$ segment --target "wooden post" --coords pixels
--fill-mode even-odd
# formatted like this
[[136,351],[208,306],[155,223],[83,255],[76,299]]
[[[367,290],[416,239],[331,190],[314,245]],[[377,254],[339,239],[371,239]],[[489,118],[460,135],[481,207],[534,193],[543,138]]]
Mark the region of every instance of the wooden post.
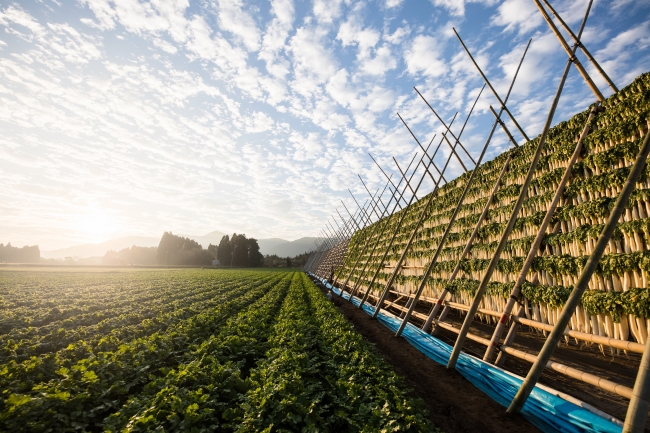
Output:
[[[537,359],[510,405],[507,411],[511,413],[520,411],[542,373],[554,350],[557,346],[584,292],[588,288],[588,284],[623,212],[636,183],[644,168],[650,151],[650,132],[647,132],[640,149],[639,153],[601,233],[592,254],[586,264],[554,327],[539,354]],[[640,397],[645,397],[645,391]]]
[[516,221],[531,182],[545,143],[554,115],[556,109],[570,68],[571,62],[569,61],[563,75],[552,105],[526,177],[508,223],[495,252],[480,283],[469,311],[465,318],[458,337],[448,362],[447,368],[454,368],[470,327],[473,321],[476,311],[486,289],[498,261]]
[[[412,243],[434,197],[438,187],[441,177],[439,177],[420,215],[418,222],[407,243],[391,275],[388,280],[375,308],[375,311],[372,317],[376,318],[379,311],[389,292],[391,286],[405,258],[409,248]],[[402,223],[408,212],[404,212],[402,215],[389,244],[380,262],[380,266],[374,276],[371,284],[361,302],[358,308],[362,307],[368,296],[375,280],[398,233]],[[451,152],[442,171],[444,173],[451,159],[452,155]],[[424,178],[424,174],[420,179],[415,191],[417,191],[421,185]],[[448,132],[453,120],[447,128]],[[443,132],[443,138],[446,135]],[[412,201],[414,196],[411,196]],[[433,158],[431,158],[430,164]]]
[[[365,243],[362,252],[360,253],[345,282],[341,288],[341,290],[345,290],[348,282],[361,260],[361,258],[366,252],[370,245],[369,243]],[[399,205],[399,201],[403,194],[396,189],[393,193],[387,205],[382,212],[382,219],[384,216],[394,197],[397,202],[389,214],[390,215],[396,210]],[[372,238],[381,224],[381,218],[373,227],[373,229],[369,236]],[[375,248],[384,232],[385,228],[384,226],[383,228],[374,244],[374,246],[369,258],[371,258]],[[368,264],[369,264],[369,260],[367,260],[362,272],[363,275]],[[417,155],[417,152],[409,165],[409,167]],[[403,177],[398,183],[398,187],[404,179]],[[356,286],[350,293],[354,293]],[[399,193],[400,197],[395,196]],[[352,296],[349,299],[351,303]],[[418,164],[422,161],[422,157]],[[411,174],[411,178],[415,172]]]
[[[365,302],[369,294],[376,279],[382,268],[386,258],[398,234],[402,224],[408,212],[403,212],[394,230],[392,237],[387,246],[369,286],[358,308],[361,308]],[[424,176],[422,176],[419,181],[417,186],[413,192],[417,192],[422,183]],[[390,287],[390,285],[394,279],[396,273],[394,272],[389,282],[386,287]],[[442,138],[434,153],[434,158],[437,153],[442,143]],[[415,197],[415,193],[411,197],[407,206],[408,208]],[[423,163],[424,154],[421,161],[424,167],[427,165]],[[410,180],[407,180],[407,188],[410,184]],[[451,157],[451,153],[448,158],[447,165]],[[387,290],[385,290],[383,295],[387,294]],[[455,120],[457,112],[453,119]],[[432,191],[432,196],[435,191]]]
[[508,137],[511,142],[516,146],[514,147],[518,147],[518,145],[516,141],[503,121],[491,105],[489,107],[491,111],[495,118],[495,121],[498,122]]
[[[425,323],[422,328],[423,331],[428,332],[432,323],[436,316],[448,293],[448,287],[455,279],[461,268],[462,262],[469,252],[477,235],[483,221],[487,215],[489,208],[500,185],[503,177],[507,170],[512,159],[512,152],[506,160],[486,204],[462,253],[438,299],[434,305]],[[496,125],[495,121],[492,132],[493,132]]]

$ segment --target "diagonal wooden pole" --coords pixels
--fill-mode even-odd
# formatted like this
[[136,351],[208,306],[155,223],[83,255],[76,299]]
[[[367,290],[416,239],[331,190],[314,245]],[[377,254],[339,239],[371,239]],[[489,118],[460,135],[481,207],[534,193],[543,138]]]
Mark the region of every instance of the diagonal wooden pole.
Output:
[[[398,112],[397,115],[421,149],[424,150],[424,148],[420,142],[416,137],[408,125],[404,120]],[[436,164],[435,164],[430,156],[425,152],[425,154],[437,172],[439,176],[441,176],[444,183],[448,183],[443,174],[438,168]],[[435,179],[431,173],[427,170],[426,172],[435,184]],[[395,160],[395,163],[399,166]]]
[[572,38],[574,42],[582,51],[587,58],[592,64],[596,70],[600,73],[603,78],[607,83],[612,90],[616,93],[619,91],[617,87],[584,45],[560,16],[551,5],[548,0],[543,0],[544,4],[549,8],[551,12],[558,20],[563,27]]
[[[359,308],[361,308],[368,296],[373,285],[382,269],[385,260],[394,242],[400,227],[404,220],[407,212],[403,212],[399,219],[388,246],[387,246],[383,255],[364,296],[361,301]],[[381,233],[378,237],[376,242],[367,260],[362,273],[365,276],[366,269],[370,270],[369,266],[380,240],[388,226],[388,221],[386,221]],[[411,178],[407,179],[403,177],[407,184],[402,194],[410,187],[410,181],[416,172],[419,165],[421,164],[426,167],[423,154],[418,165],[411,174]],[[414,192],[417,192],[425,176],[422,176]],[[434,157],[438,151],[442,143],[441,139],[434,153]],[[411,204],[416,194],[413,194],[408,202],[407,207]],[[359,286],[357,285],[353,291],[351,299]],[[391,214],[391,215],[395,212],[395,208]]]
[[[450,129],[448,132],[456,142],[453,146],[447,137],[445,135],[445,140],[448,144],[456,156],[463,168],[467,171],[465,166],[462,161],[459,157],[455,150],[455,145],[459,145],[464,151],[466,155],[467,155],[474,165],[476,165],[476,161],[472,157],[471,155],[462,144],[459,139],[459,137],[456,137]],[[447,126],[444,121],[433,108],[429,104],[429,107],[434,114],[444,127],[447,128]],[[414,87],[417,93],[422,97],[419,91]],[[398,115],[403,122],[405,123],[401,117],[398,112]],[[467,121],[467,119],[464,125],[463,130]]]
[[[460,36],[457,32],[455,28],[452,28],[454,32],[462,46],[486,83],[494,95],[501,105],[502,110],[506,112],[517,128],[526,141],[531,141],[505,104],[501,99],[498,94],[489,81],[473,57],[469,50],[464,43]],[[528,49],[532,40],[530,38],[525,51],[526,53]]]
[[575,148],[557,188],[551,203],[541,224],[524,263],[509,297],[502,315],[494,331],[489,345],[486,350],[483,360],[491,362],[493,358],[502,334],[505,328],[513,308],[518,299],[522,285],[526,281],[526,277],[535,257],[536,257],[549,225],[557,207],[564,193],[565,187],[572,174],[573,167],[581,153],[583,140],[589,133],[591,129],[591,125],[599,110],[599,102],[592,107],[592,108]]
[[[636,183],[643,172],[650,150],[650,133],[647,132],[635,161],[601,233],[594,249],[583,269],[551,332],[532,367],[507,410],[510,413],[519,412],[525,403],[550,359],[555,349],[558,345],[583,294],[588,287],[589,282],[604,252],[633,191]],[[647,407],[644,403],[640,409],[645,409],[644,415],[647,416]]]
[[[398,221],[388,245],[386,248],[375,273],[367,290],[360,303],[358,308],[361,308],[367,299],[374,283],[383,267],[387,256],[391,249],[393,244],[406,217],[407,212],[403,212]],[[405,257],[404,252],[395,267],[395,268],[389,279],[381,296],[379,306],[383,302],[396,276]],[[425,177],[423,173],[420,179],[417,186],[414,190],[414,192],[409,201],[409,206],[413,201]],[[442,143],[442,139],[441,139],[428,165],[423,163],[424,168],[428,168],[435,157]],[[442,171],[443,174],[451,160],[452,154],[451,152]],[[437,183],[430,195],[428,202],[431,201],[437,189]],[[446,130],[448,131],[455,119],[458,113],[457,112]],[[410,239],[406,249],[408,249],[408,245],[413,241]],[[443,133],[443,138],[444,140],[445,133]],[[439,183],[441,178],[437,179]],[[372,318],[376,318],[375,314]],[[409,181],[406,183],[410,185]]]
[[[418,221],[409,238],[391,274],[391,276],[385,285],[385,287],[381,294],[372,317],[376,318],[390,292],[390,289],[397,275],[400,271],[409,249],[416,236],[418,231],[437,192],[442,177],[439,177],[432,192],[430,193],[426,203],[421,212]],[[445,172],[451,160],[452,155],[451,152],[441,172]],[[380,264],[381,267],[389,251],[392,246],[391,242],[384,255]],[[399,223],[391,241],[395,239],[401,225]],[[370,287],[364,296],[362,303],[365,301],[370,292]],[[417,191],[425,177],[423,174],[416,190]],[[407,212],[404,212],[400,221],[401,223],[406,216]]]
[[[496,121],[489,136],[484,146],[480,155],[476,166],[472,172],[462,193],[443,234],[438,244],[435,252],[424,274],[413,299],[395,335],[399,337],[402,333],[408,322],[425,288],[431,273],[444,246],[447,238],[456,219],[459,211],[463,203],[467,193],[472,185],[479,167],[483,159],[490,142],[496,126]],[[457,264],[456,274],[464,257],[469,251],[473,237],[465,248],[463,254]],[[499,179],[495,185],[494,192],[499,184],[505,170],[504,168]],[[484,210],[483,219],[487,214],[488,204]],[[474,236],[475,238],[480,223],[476,225]],[[480,92],[474,103],[472,111],[478,100],[481,94]],[[427,320],[429,326],[431,321]],[[455,278],[455,274],[452,276]]]
[[[359,254],[346,279],[342,286],[340,287],[342,291],[346,288],[349,281],[360,263],[362,258],[370,246],[370,242],[365,242],[362,250]],[[381,220],[374,224],[368,239],[372,239],[379,228],[382,227],[381,231],[374,242],[373,253],[385,229],[385,220],[383,225]],[[389,215],[396,210],[399,205],[400,197],[396,197],[399,192],[400,191],[396,190],[393,192],[386,208],[382,209],[382,218],[385,216],[393,199],[395,199],[395,205],[393,209],[389,214]],[[369,263],[370,258],[372,257],[372,252],[363,268],[362,275]],[[417,152],[411,161],[409,165],[410,166],[417,155]],[[356,289],[356,283],[355,286],[349,293],[353,293]],[[398,188],[402,181],[402,179],[398,183]]]
[[[383,174],[389,181],[391,185],[392,185],[394,189],[398,189],[397,188],[391,180],[391,179],[386,173],[383,169],[378,163],[373,156],[369,153],[368,154],[373,161],[378,167]],[[406,201],[402,196],[401,199],[402,200],[406,203]]]
[[[575,55],[576,49],[571,49],[564,38],[560,33],[558,29],[553,22],[539,0],[533,0],[540,11],[543,17],[557,38],[569,57],[569,61],[573,63],[587,84],[600,102],[604,101],[604,97],[587,72],[584,68],[579,60]],[[590,0],[588,8],[590,8],[593,0]],[[578,40],[581,38],[578,35]]]
[[[526,196],[544,146],[548,135],[549,130],[567,78],[572,63],[570,59],[566,66],[558,87],[537,147],[533,156],[532,161],[507,225],[494,254],[479,285],[472,303],[464,320],[456,342],[449,359],[447,368],[455,368],[456,363],[466,339],[468,332],[485,291],[502,252],[513,229]],[[586,22],[587,15],[585,15],[580,33],[581,34]]]
[[503,130],[506,134],[508,138],[515,146],[515,147],[519,147],[516,141],[505,124],[498,114],[491,105],[489,107],[491,111],[495,118],[495,121],[499,123]]

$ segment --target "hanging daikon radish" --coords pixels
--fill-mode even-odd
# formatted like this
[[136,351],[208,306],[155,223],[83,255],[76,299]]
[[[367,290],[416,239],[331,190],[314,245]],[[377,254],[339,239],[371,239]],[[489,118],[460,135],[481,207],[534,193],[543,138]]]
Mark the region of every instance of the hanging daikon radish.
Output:
[[604,322],[606,335],[611,338],[614,338],[615,332],[614,327],[614,323],[610,315],[602,313],[603,314],[599,314],[599,318]]
[[639,274],[639,270],[635,269],[629,272],[631,272],[632,279],[631,279],[634,285],[634,287],[639,288],[644,288],[641,276]]
[[618,324],[619,328],[619,338],[624,341],[627,341],[629,337],[629,331],[630,333],[627,315],[621,315],[620,320]]
[[639,343],[644,344],[646,343],[648,334],[647,331],[646,321],[645,318],[636,317],[636,322],[639,333],[639,337],[640,337]]

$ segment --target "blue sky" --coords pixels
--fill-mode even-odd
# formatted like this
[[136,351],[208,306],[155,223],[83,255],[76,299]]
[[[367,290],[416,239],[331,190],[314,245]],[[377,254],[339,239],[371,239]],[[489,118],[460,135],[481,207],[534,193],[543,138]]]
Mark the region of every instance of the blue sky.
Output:
[[[423,142],[442,128],[412,88],[416,86],[447,121],[458,111],[456,134],[483,82],[452,33],[456,27],[499,92],[504,94],[529,37],[533,40],[508,105],[530,137],[539,134],[567,57],[531,0],[387,0],[362,2],[277,0],[272,2],[160,0],[0,1],[0,241],[15,245],[38,244],[45,250],[129,235],[160,236],[163,231],[202,234],[215,230],[243,233],[260,238],[279,237],[290,239],[316,235],[342,199],[351,207],[350,188],[361,198],[365,194],[357,172],[375,189],[382,185],[382,176],[366,153],[370,152],[397,177],[392,157],[406,165],[418,147],[396,116],[399,111]],[[650,3],[644,0],[595,1],[582,39],[620,88],[650,67]],[[496,101],[486,90],[461,140],[476,159],[492,121],[488,106]],[[586,108],[594,99],[578,74],[572,71],[555,122]],[[575,30],[579,26],[587,1],[556,1],[552,3]],[[488,150],[488,160],[508,147],[505,136],[499,131]],[[448,180],[463,172],[458,162],[451,161]],[[449,152],[444,146],[437,159],[442,167]],[[593,77],[607,96],[611,92],[594,72]]]

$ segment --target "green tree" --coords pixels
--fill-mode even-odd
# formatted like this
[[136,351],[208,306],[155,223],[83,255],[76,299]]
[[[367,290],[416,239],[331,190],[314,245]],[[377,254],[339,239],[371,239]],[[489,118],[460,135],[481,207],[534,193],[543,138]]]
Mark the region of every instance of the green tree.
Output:
[[162,237],[157,250],[156,261],[159,264],[176,265],[193,265],[198,266],[211,265],[212,255],[194,240],[174,235],[170,232],[165,232]]
[[224,235],[221,240],[217,249],[217,258],[222,266],[229,266],[231,262],[231,253],[232,249],[231,248],[230,239],[228,235]]

